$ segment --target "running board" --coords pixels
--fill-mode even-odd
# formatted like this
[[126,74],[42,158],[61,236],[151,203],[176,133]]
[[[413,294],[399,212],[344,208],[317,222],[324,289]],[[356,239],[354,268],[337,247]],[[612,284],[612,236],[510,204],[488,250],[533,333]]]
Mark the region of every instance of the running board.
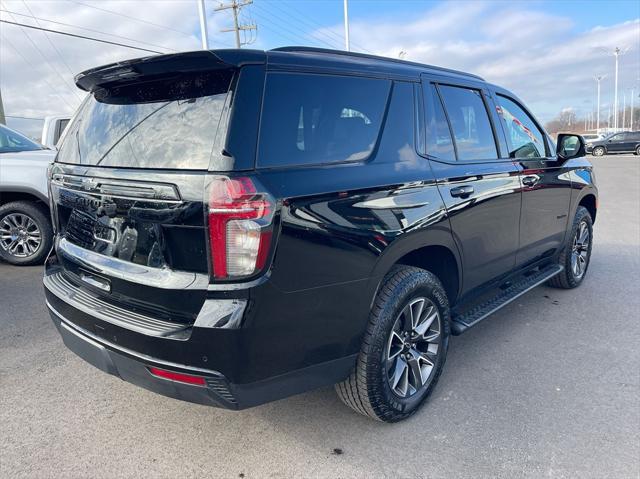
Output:
[[514,300],[563,271],[563,266],[553,264],[537,270],[530,273],[523,278],[502,290],[496,295],[459,315],[454,315],[452,321],[451,326],[452,334],[459,335],[475,325]]

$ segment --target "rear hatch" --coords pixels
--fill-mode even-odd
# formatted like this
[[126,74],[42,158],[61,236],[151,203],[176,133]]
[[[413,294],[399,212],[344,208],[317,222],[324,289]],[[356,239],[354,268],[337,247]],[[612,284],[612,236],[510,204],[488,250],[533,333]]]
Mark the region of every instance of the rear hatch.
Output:
[[230,171],[234,162],[223,152],[233,86],[239,70],[211,52],[194,53],[153,57],[104,67],[86,72],[76,79],[78,86],[90,92],[65,133],[59,153],[50,173],[51,204],[56,231],[56,253],[61,269],[60,288],[78,288],[100,301],[163,320],[189,324],[193,322],[204,301],[210,276],[205,190],[209,171]]

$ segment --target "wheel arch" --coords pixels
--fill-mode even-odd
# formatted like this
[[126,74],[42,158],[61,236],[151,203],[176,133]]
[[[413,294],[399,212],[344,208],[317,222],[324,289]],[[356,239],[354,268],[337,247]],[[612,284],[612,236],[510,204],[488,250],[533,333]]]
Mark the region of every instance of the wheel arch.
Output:
[[413,233],[406,238],[399,238],[386,249],[376,264],[372,277],[376,282],[372,302],[384,277],[394,266],[399,264],[418,267],[432,272],[442,283],[450,303],[454,304],[462,288],[462,264],[458,250],[448,229],[442,228]]
[[44,203],[45,208],[48,204],[48,200],[47,197],[37,190],[30,188],[14,188],[2,189],[0,186],[0,205],[16,201],[29,201],[37,203]]
[[597,200],[595,195],[591,193],[588,193],[582,197],[579,202],[577,206],[582,206],[586,208],[589,212],[591,216],[593,222],[595,223],[596,216],[597,212]]

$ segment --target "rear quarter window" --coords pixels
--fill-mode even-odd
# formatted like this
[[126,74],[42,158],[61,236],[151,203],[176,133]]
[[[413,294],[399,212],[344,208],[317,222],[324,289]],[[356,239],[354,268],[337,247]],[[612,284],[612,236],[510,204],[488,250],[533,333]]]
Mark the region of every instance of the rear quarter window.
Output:
[[382,122],[391,84],[389,80],[355,77],[289,73],[268,73],[266,82],[261,120],[257,163],[259,167],[273,167],[299,165],[308,165],[363,160],[369,157],[376,143]]

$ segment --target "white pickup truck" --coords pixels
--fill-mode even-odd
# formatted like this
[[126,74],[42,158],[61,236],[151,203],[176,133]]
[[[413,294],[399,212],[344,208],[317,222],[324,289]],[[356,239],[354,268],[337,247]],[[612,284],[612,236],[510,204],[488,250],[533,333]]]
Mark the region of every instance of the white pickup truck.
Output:
[[44,122],[41,139],[41,144],[51,149],[55,149],[58,142],[68,124],[69,124],[70,120],[69,116],[46,116]]
[[43,262],[52,246],[52,229],[48,204],[47,171],[48,166],[54,159],[56,152],[31,140],[23,135],[0,124],[0,259],[16,265],[31,265]]

